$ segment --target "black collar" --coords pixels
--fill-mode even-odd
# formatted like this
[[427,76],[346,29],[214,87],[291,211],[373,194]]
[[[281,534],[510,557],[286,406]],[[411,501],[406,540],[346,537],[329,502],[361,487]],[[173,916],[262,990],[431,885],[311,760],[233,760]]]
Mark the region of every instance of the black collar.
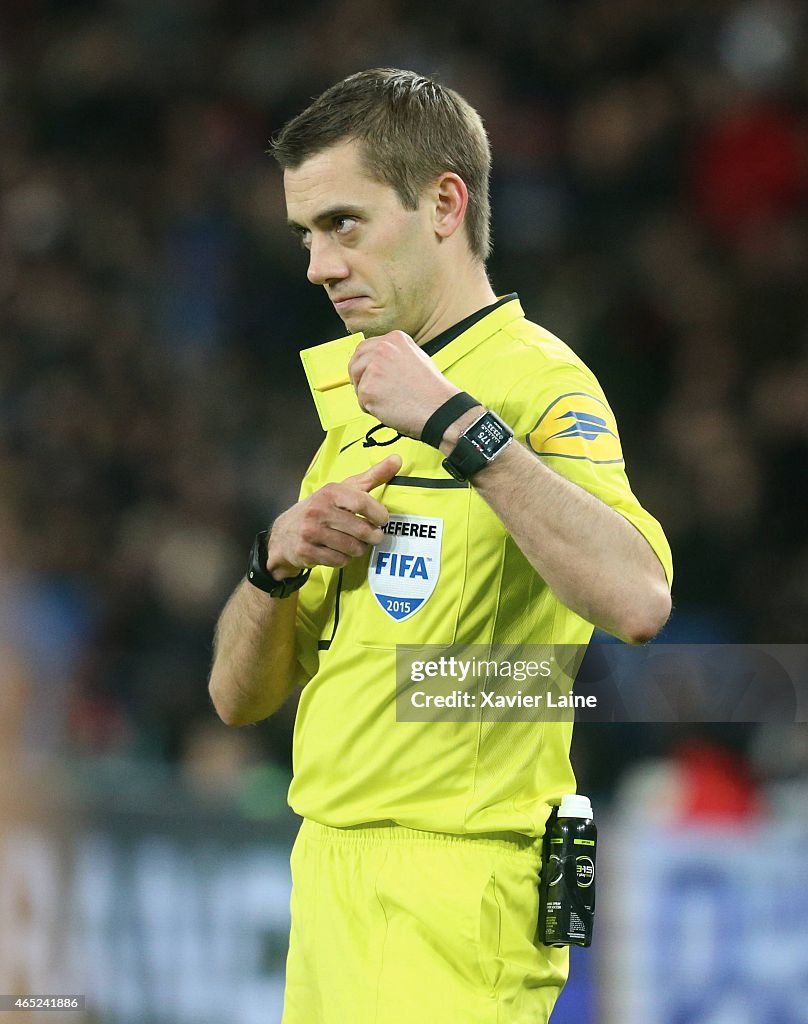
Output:
[[466,317],[458,323],[448,328],[422,345],[422,350],[431,357],[493,311],[505,303],[518,298],[517,293],[510,293]]

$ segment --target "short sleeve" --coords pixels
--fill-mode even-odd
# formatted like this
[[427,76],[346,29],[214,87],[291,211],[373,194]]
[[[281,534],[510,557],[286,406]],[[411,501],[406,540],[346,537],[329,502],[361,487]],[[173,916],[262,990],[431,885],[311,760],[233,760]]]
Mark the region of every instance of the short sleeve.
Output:
[[658,521],[644,509],[632,491],[628,479],[616,419],[596,378],[583,363],[564,362],[550,369],[524,376],[509,392],[503,406],[502,415],[529,449],[551,468],[591,493],[621,514],[641,532],[659,558],[670,587],[673,575],[671,550]]

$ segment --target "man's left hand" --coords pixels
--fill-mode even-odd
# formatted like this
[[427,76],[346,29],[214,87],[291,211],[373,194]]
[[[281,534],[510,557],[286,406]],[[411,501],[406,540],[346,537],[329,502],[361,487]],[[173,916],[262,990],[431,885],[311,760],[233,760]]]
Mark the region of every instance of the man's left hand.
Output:
[[357,347],[348,368],[361,408],[400,434],[418,439],[427,420],[433,412],[460,390],[445,377],[409,335],[397,330],[385,335],[364,340]]

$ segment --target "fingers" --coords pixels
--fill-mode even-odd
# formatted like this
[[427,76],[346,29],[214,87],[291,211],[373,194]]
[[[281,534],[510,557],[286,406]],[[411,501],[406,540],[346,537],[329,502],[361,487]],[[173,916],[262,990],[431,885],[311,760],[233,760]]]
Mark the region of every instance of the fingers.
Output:
[[366,519],[339,508],[333,507],[326,513],[327,517],[322,519],[314,512],[301,525],[297,554],[305,565],[321,564],[336,567],[344,566],[353,558],[363,556],[370,547],[381,542],[384,537],[383,531]]
[[326,528],[346,535],[354,539],[362,545],[362,549],[354,553],[363,554],[367,547],[381,543],[384,538],[384,533],[379,527],[365,517],[360,516],[340,508],[335,508],[333,512],[323,524]]
[[327,484],[278,518],[270,533],[268,566],[271,572],[274,566],[300,567],[318,565],[342,567],[352,559],[366,554],[369,548],[384,541],[384,533],[380,528],[387,523],[389,516],[386,507],[367,492],[390,480],[402,466],[400,455],[391,455],[362,473],[353,476],[340,483]]
[[378,486],[391,480],[402,467],[402,458],[397,454],[392,454],[362,473],[346,478],[344,483],[358,487],[362,490],[368,492]]
[[304,520],[300,529],[300,548],[324,547],[332,549],[336,552],[354,557],[362,555],[373,545],[381,542],[384,536],[383,531],[363,517],[338,508],[332,508],[320,514],[313,510]]
[[[363,555],[367,551],[371,541],[366,542],[348,533],[330,527],[321,523],[303,523],[286,545],[287,555],[283,556],[279,553],[277,559],[283,558],[298,571],[303,568],[319,565],[334,567],[346,566],[353,558]],[[376,529],[365,522],[365,527],[369,532]],[[344,514],[359,523],[361,519]],[[273,564],[268,564],[269,571],[274,573]],[[270,551],[269,563],[273,561],[272,549]]]
[[317,517],[320,522],[328,520],[334,510],[343,510],[348,513],[352,513],[354,517],[362,517],[374,526],[384,526],[390,517],[385,506],[357,487],[345,482],[341,484],[327,484],[314,495],[309,510],[309,515]]
[[367,367],[375,360],[380,358],[384,360],[394,353],[408,347],[417,348],[412,338],[401,331],[395,330],[384,335],[365,339],[356,347],[348,366],[348,373],[355,388],[357,387]]
[[307,565],[319,564],[333,566],[344,566],[354,558],[364,555],[368,550],[370,545],[362,542],[350,535],[330,528],[323,527],[318,531],[317,538],[319,543],[313,544],[303,543],[300,548],[300,553],[303,560]]

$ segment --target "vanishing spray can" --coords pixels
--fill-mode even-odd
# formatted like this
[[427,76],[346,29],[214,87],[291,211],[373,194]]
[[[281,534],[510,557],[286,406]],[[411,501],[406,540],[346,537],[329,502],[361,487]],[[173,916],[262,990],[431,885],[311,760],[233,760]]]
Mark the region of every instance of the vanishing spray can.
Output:
[[542,943],[553,946],[576,945],[587,947],[591,945],[595,900],[595,864],[597,833],[589,797],[577,795],[564,795],[557,811],[549,819],[544,837],[542,873],[540,888],[539,938]]

